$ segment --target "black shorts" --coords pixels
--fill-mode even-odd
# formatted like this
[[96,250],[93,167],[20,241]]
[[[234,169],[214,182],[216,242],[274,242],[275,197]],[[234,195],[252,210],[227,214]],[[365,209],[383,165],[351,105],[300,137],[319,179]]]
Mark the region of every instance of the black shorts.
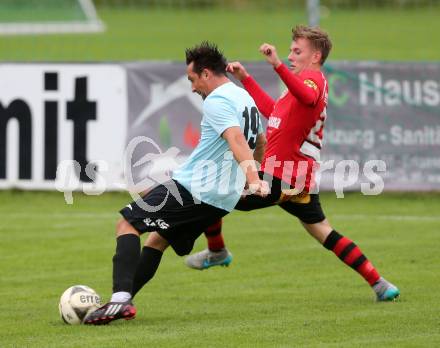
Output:
[[120,211],[121,215],[141,234],[147,232],[156,231],[164,238],[168,241],[178,255],[182,256],[190,253],[194,245],[195,240],[201,235],[206,228],[214,223],[227,214],[228,212],[205,203],[197,201],[195,201],[191,193],[176,181],[172,180],[160,185],[156,186],[143,197],[141,201],[132,202]]
[[260,178],[270,183],[271,189],[270,193],[267,197],[262,197],[254,195],[249,195],[239,201],[235,208],[235,209],[243,211],[249,211],[263,208],[271,206],[278,205],[283,209],[303,222],[309,224],[319,223],[325,219],[325,216],[321,207],[318,194],[311,194],[304,192],[297,194],[289,195],[287,190],[293,188],[284,183],[279,179],[259,171]]

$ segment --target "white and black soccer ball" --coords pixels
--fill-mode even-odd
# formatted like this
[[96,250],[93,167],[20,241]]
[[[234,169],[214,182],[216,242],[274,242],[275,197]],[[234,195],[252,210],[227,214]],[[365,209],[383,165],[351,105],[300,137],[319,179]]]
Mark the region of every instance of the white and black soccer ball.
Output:
[[100,307],[101,301],[101,297],[90,287],[82,285],[76,285],[67,289],[61,296],[59,304],[59,310],[62,320],[67,324],[72,324],[74,325],[81,324],[86,316],[91,312]]

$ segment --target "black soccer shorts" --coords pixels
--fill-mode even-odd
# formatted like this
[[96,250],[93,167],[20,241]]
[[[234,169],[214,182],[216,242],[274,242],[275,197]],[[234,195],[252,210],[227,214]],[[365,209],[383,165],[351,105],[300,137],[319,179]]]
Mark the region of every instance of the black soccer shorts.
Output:
[[278,205],[283,209],[303,222],[308,224],[312,224],[322,222],[325,218],[319,199],[319,194],[311,194],[304,192],[290,196],[286,194],[284,190],[292,187],[284,183],[279,179],[259,171],[259,175],[262,180],[269,182],[271,189],[270,195],[263,197],[255,195],[249,195],[241,199],[235,207],[235,209],[242,211],[249,211],[263,208],[271,206]]
[[141,234],[146,232],[157,231],[161,236],[167,240],[178,255],[182,256],[190,253],[194,245],[195,240],[202,234],[205,229],[227,214],[228,212],[205,203],[195,200],[191,193],[176,181],[172,180],[155,187],[142,198],[141,202],[137,201],[131,203],[120,211],[121,215]]

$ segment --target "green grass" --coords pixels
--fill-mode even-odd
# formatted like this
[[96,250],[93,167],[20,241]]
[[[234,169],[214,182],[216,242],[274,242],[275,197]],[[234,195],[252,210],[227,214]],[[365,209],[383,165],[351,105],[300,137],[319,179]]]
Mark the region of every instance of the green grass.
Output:
[[[139,294],[136,300],[138,318],[130,322],[117,322],[105,327],[70,326],[63,324],[57,313],[57,304],[62,291],[74,284],[85,284],[95,288],[106,300],[111,293],[111,260],[114,250],[114,223],[118,216],[117,210],[129,200],[125,194],[107,194],[97,197],[74,194],[74,206],[66,206],[61,193],[2,191],[0,195],[0,347],[7,347],[266,347],[429,347],[440,346],[439,317],[439,292],[440,198],[439,194],[388,194],[375,197],[350,194],[339,200],[332,194],[322,194],[322,203],[335,228],[354,240],[384,275],[400,287],[402,296],[399,303],[374,303],[372,292],[362,278],[308,236],[294,219],[276,207],[249,213],[234,212],[226,218],[224,228],[226,239],[235,256],[230,269],[216,268],[202,272],[186,269],[181,258],[167,250],[157,275]],[[200,237],[194,250],[201,250],[204,246],[204,240]]]
[[0,3],[0,22],[9,22],[13,23],[20,22],[33,22],[62,21],[82,20],[86,17],[77,0],[40,0],[32,2],[31,1],[3,0]]
[[[303,10],[282,10],[265,11],[252,9],[246,10],[180,10],[137,8],[116,8],[104,7],[98,11],[108,28],[107,32],[98,34],[22,36],[0,37],[0,60],[13,61],[42,61],[149,60],[184,60],[184,49],[196,43],[207,39],[218,43],[230,60],[261,60],[258,48],[261,43],[270,42],[277,46],[281,55],[287,55],[290,39],[290,28],[296,24],[305,23],[307,19]],[[436,33],[440,32],[440,23],[437,19],[440,7],[405,10],[397,10],[390,8],[377,9],[341,10],[330,11],[321,21],[322,27],[328,30],[334,42],[334,50],[329,59],[372,60],[436,61],[440,59],[440,40],[435,39]]]

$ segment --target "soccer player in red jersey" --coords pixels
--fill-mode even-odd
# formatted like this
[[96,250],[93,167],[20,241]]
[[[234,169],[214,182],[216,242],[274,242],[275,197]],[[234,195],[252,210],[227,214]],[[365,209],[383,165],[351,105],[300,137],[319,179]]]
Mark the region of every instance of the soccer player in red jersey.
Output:
[[[287,87],[286,91],[277,100],[273,100],[259,85],[239,62],[230,63],[226,69],[243,84],[244,88],[250,93],[262,115],[268,119],[267,132],[267,144],[261,166],[260,176],[272,184],[270,194],[264,198],[251,195],[244,197],[235,208],[247,211],[277,205],[298,218],[306,230],[326,248],[330,250],[346,264],[358,272],[373,289],[379,301],[395,300],[400,294],[398,288],[380,276],[376,269],[356,244],[333,229],[323,212],[319,200],[318,187],[315,186],[314,176],[320,156],[328,95],[328,83],[321,69],[331,49],[332,45],[328,35],[318,27],[298,26],[292,30],[292,41],[288,58],[289,67],[282,63],[274,46],[266,43],[260,46],[260,51]],[[204,269],[217,265],[228,265],[232,260],[232,255],[225,247],[221,231],[221,219],[204,231],[208,241],[208,249],[188,257],[186,262],[189,267],[197,269]]]

